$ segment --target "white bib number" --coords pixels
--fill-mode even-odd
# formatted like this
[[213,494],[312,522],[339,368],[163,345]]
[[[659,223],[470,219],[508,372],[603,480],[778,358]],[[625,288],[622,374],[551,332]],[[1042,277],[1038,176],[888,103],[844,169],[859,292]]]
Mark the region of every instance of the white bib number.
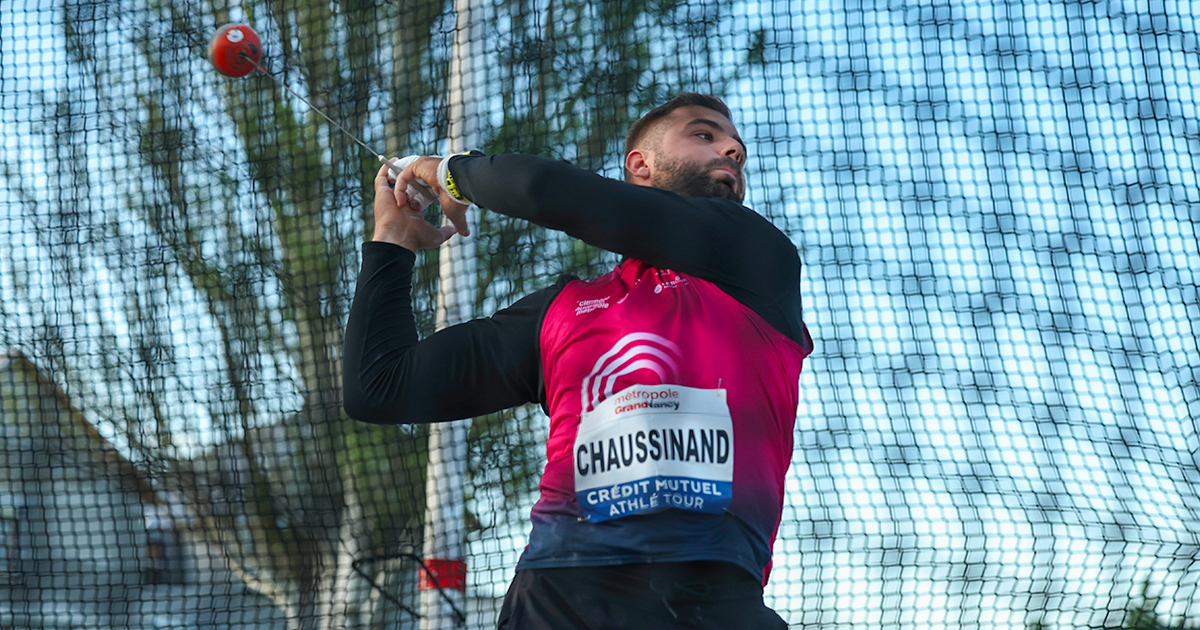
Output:
[[574,448],[576,497],[587,521],[595,522],[669,508],[676,508],[708,513],[720,513],[728,507],[732,498],[733,452],[732,421],[723,389],[707,390],[674,385],[633,385],[607,398],[592,411],[583,413]]

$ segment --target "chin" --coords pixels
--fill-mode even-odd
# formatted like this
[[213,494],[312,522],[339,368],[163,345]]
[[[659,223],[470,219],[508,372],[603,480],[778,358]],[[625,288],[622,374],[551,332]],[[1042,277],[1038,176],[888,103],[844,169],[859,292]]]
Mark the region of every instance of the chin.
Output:
[[744,195],[725,183],[719,183],[714,188],[712,196],[724,198],[740,203],[743,201]]
[[715,178],[698,173],[693,173],[689,176],[652,179],[650,186],[674,192],[686,198],[699,198],[712,197],[728,199],[741,204],[744,197],[727,178]]

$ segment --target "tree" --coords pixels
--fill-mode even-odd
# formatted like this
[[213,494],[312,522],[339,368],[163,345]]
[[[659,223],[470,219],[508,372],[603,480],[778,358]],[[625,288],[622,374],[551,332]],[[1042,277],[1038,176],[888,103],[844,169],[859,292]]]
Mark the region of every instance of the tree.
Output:
[[[1161,597],[1152,593],[1151,580],[1147,579],[1142,584],[1138,599],[1130,598],[1127,603],[1122,622],[1116,626],[1105,626],[1110,630],[1197,630],[1200,626],[1181,617],[1174,623],[1158,612]],[[1054,628],[1039,619],[1029,624],[1030,630],[1050,630]]]
[[1131,602],[1126,614],[1124,623],[1120,626],[1120,630],[1194,630],[1200,627],[1181,618],[1175,623],[1165,619],[1157,610],[1161,598],[1157,595],[1152,594],[1150,581],[1148,578],[1143,584],[1139,601],[1135,603]]
[[[27,290],[24,343],[104,419],[133,460],[153,472],[162,490],[189,505],[199,535],[253,588],[277,602],[297,629],[369,625],[375,590],[366,578],[389,568],[386,558],[414,558],[421,545],[425,428],[375,427],[351,422],[341,414],[341,337],[358,265],[358,244],[371,228],[367,199],[377,165],[372,157],[268,77],[227,78],[212,72],[203,56],[217,25],[246,20],[264,37],[265,67],[367,143],[393,153],[437,153],[447,131],[443,102],[450,18],[442,1],[256,3],[237,13],[222,3],[137,0],[99,4],[64,0],[61,24],[67,53],[60,87],[50,87],[41,111],[43,151],[26,157],[48,173],[80,161],[77,148],[101,146],[100,157],[54,194],[42,194],[6,164],[6,182],[44,222],[36,226],[38,246],[49,253],[49,273],[7,266],[4,271],[74,288],[47,296]],[[602,171],[630,120],[672,91],[693,86],[719,92],[723,80],[681,74],[693,60],[666,42],[709,41],[696,35],[717,22],[724,1],[691,7],[678,2],[622,3],[575,0],[511,0],[492,5],[499,77],[486,108],[504,113],[485,150],[535,152],[573,159],[583,167]],[[481,229],[478,305],[484,312],[550,281],[559,273],[597,273],[613,257],[528,225],[487,213]],[[496,414],[473,425],[471,472],[485,485],[504,464],[504,496],[528,496],[538,469],[536,438],[509,439],[512,428],[531,423],[529,409]],[[422,256],[414,293],[424,333],[431,332],[437,281],[435,254]]]
[[[411,548],[420,541],[420,488],[421,430],[368,427],[345,419],[341,412],[339,352],[365,209],[360,189],[369,189],[375,168],[355,145],[269,78],[256,74],[239,81],[223,78],[196,63],[204,57],[208,33],[233,18],[222,7],[155,3],[125,7],[152,17],[132,39],[132,50],[106,50],[99,42],[119,27],[120,12],[97,14],[89,4],[68,4],[66,23],[70,62],[96,100],[134,120],[119,151],[146,184],[126,192],[120,204],[80,201],[78,208],[115,235],[129,229],[130,213],[146,232],[138,241],[162,257],[162,266],[123,260],[130,283],[192,294],[197,337],[182,343],[166,329],[179,305],[153,292],[130,299],[124,317],[131,326],[129,357],[105,378],[128,383],[143,395],[113,411],[126,424],[128,443],[158,474],[165,491],[184,497],[198,524],[198,531],[248,584],[280,605],[297,628],[317,628],[361,614],[370,593],[353,563],[386,548]],[[395,103],[391,137],[376,140],[390,147],[412,147],[422,108],[437,87],[429,78],[441,3],[417,0],[401,4],[390,20],[406,24],[389,39],[376,28],[381,16],[369,5],[311,2],[257,6],[242,17],[267,36],[267,65],[286,84],[302,79],[309,100],[350,130],[367,131],[371,100]],[[191,388],[217,388],[224,394],[205,399],[214,449],[182,448],[198,438],[171,400],[188,399]],[[181,376],[193,368],[179,357],[193,343],[211,356],[212,374]],[[95,181],[90,193],[111,196],[111,187]],[[153,418],[146,422],[136,408],[149,401]],[[125,76],[132,64],[140,73],[135,82]],[[378,65],[383,56],[394,59],[385,72]],[[268,396],[291,397],[283,407]],[[73,144],[68,132],[56,146]],[[64,260],[83,253],[65,250]]]

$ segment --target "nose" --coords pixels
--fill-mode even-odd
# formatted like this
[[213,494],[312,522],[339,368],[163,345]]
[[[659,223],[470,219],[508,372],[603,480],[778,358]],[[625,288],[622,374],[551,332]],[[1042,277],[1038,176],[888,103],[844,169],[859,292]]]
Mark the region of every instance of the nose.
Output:
[[734,159],[739,165],[744,164],[745,160],[745,153],[740,142],[732,138],[729,138],[723,152],[723,156]]

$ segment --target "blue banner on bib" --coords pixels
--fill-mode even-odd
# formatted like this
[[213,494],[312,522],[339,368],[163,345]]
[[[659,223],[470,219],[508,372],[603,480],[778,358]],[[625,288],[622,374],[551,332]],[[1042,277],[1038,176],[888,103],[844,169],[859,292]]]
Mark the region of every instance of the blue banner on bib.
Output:
[[702,480],[680,477],[654,477],[580,492],[577,496],[586,520],[596,522],[667,508],[676,508],[715,514],[723,512],[730,504],[732,493],[732,482]]

